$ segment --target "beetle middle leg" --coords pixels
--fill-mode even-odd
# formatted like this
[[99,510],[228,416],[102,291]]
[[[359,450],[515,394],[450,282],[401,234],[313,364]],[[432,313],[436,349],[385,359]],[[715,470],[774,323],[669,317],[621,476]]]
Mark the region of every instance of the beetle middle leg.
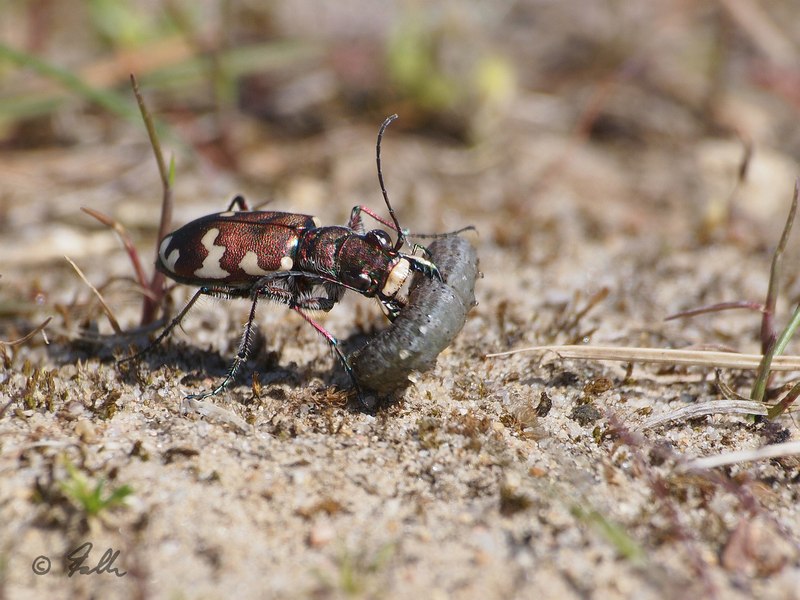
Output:
[[254,328],[253,323],[255,317],[258,298],[257,294],[252,300],[251,309],[239,347],[237,354],[228,370],[224,379],[212,390],[195,394],[190,394],[185,397],[188,399],[197,400],[216,395],[223,391],[237,375],[240,369],[242,364],[246,362],[250,354],[251,340]]
[[[252,302],[251,308],[237,353],[223,380],[211,390],[186,396],[187,399],[197,400],[217,395],[226,389],[237,376],[243,364],[247,362],[250,354],[257,303],[262,299],[284,304],[299,314],[325,338],[334,350],[357,390],[358,386],[347,359],[338,346],[338,340],[302,311],[307,310],[330,311],[341,296],[339,289],[333,289],[328,292],[330,297],[315,296],[303,297],[300,291],[274,285],[274,281],[282,281],[288,286],[291,272],[266,277],[249,292]],[[309,288],[309,283],[302,280],[295,283],[295,287],[305,290]]]
[[[298,302],[297,292],[276,285],[266,283],[288,279],[285,273],[265,277],[248,292],[252,302],[251,308],[237,353],[223,380],[211,390],[186,396],[189,399],[197,400],[217,395],[226,389],[237,376],[243,364],[247,362],[250,354],[252,339],[255,328],[254,324],[256,313],[257,304],[260,299],[268,300],[287,305],[293,309]],[[319,298],[306,298],[299,301],[302,305],[310,310],[330,311],[336,302],[328,298],[321,297]]]

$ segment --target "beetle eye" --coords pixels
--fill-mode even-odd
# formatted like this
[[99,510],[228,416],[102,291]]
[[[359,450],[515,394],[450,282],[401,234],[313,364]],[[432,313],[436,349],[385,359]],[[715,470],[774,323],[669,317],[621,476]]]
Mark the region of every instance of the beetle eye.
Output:
[[390,246],[392,242],[390,236],[383,230],[376,229],[371,231],[367,235],[368,237],[373,238],[377,241],[379,245],[384,246]]
[[361,283],[361,292],[371,292],[378,287],[378,282],[372,279],[368,273],[363,272],[358,275],[358,277]]

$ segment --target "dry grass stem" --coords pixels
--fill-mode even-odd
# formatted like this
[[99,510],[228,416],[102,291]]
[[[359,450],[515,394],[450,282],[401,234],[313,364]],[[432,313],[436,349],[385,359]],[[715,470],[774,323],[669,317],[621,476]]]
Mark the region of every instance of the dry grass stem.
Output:
[[[624,362],[665,364],[716,368],[757,369],[762,359],[760,354],[745,354],[729,352],[673,349],[660,349],[633,347],[565,345],[546,345],[522,348],[503,352],[487,354],[486,358],[502,357],[522,353],[538,353],[543,354],[551,352],[561,358],[567,358]],[[770,368],[774,371],[789,371],[800,370],[800,356],[781,356],[775,357]]]
[[92,291],[98,299],[104,312],[108,319],[111,326],[116,334],[120,334],[122,331],[117,320],[97,288],[89,281],[81,270],[68,256],[63,257],[67,260],[79,276]]
[[8,346],[10,347],[23,344],[31,339],[38,333],[44,331],[45,327],[49,324],[53,317],[49,317],[34,329],[24,336],[16,340],[8,341],[0,340],[0,346]]
[[767,416],[767,409],[764,405],[748,400],[720,400],[685,406],[665,414],[648,418],[642,425],[642,429],[649,429],[669,422],[690,419],[713,414],[734,414]]
[[[167,234],[171,223],[173,203],[172,178],[174,163],[167,164],[164,158],[160,142],[154,121],[148,110],[135,76],[131,74],[130,79],[140,112],[148,133],[162,183],[162,204],[156,246],[156,256],[158,251],[159,243]],[[150,283],[147,287],[156,294],[155,298],[145,296],[142,308],[141,325],[146,325],[154,321],[157,310],[160,307],[164,292],[164,276],[159,270],[154,270]]]
[[147,279],[140,261],[134,244],[126,228],[116,220],[91,208],[81,207],[81,211],[91,216],[108,227],[113,229],[122,242],[128,254],[135,271],[137,281],[142,288],[147,288]]
[[687,462],[682,466],[682,470],[700,470],[759,460],[790,456],[800,454],[800,441],[792,441],[778,444],[771,444],[760,448],[754,449],[729,452],[711,456],[694,459]]

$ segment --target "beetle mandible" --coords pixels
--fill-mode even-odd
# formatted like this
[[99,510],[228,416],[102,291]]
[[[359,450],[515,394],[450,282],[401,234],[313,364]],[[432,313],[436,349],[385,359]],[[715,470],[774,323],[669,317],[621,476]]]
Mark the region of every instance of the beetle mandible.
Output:
[[[390,320],[394,320],[405,303],[399,293],[413,271],[432,279],[442,280],[439,270],[432,261],[420,256],[401,251],[407,240],[388,198],[381,169],[380,149],[383,132],[398,115],[393,115],[384,120],[379,130],[376,147],[376,158],[380,188],[391,217],[391,223],[362,205],[353,207],[347,226],[321,226],[315,217],[294,213],[270,211],[250,211],[243,197],[236,195],[226,211],[201,217],[165,236],[160,242],[156,268],[178,283],[200,286],[198,290],[180,312],[149,347],[157,345],[176,327],[198,299],[204,295],[250,299],[251,307],[237,354],[223,380],[213,389],[186,397],[197,399],[219,394],[232,382],[249,355],[258,300],[270,300],[284,304],[299,314],[327,340],[350,378],[360,398],[361,394],[357,379],[337,339],[308,315],[306,311],[330,311],[348,289],[378,300]],[[364,233],[362,212],[397,232],[395,243],[387,232],[378,228]]]

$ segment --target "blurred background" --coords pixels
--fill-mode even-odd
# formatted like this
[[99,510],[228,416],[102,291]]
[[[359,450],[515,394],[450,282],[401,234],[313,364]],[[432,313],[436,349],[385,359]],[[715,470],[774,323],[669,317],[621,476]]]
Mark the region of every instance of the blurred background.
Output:
[[136,242],[151,249],[159,217],[160,181],[128,78],[134,73],[158,125],[165,151],[176,160],[176,224],[223,208],[236,192],[280,210],[318,214],[326,224],[345,223],[351,207],[359,202],[383,211],[374,172],[374,143],[378,125],[387,114],[401,114],[386,136],[384,155],[387,183],[403,225],[415,231],[447,231],[476,224],[481,243],[503,268],[540,265],[589,241],[610,246],[639,238],[659,248],[732,241],[756,252],[765,250],[782,226],[800,156],[800,23],[793,0],[750,0],[615,2],[512,0],[494,2],[346,1],[150,0],[130,3],[105,0],[5,0],[0,8],[0,237],[6,264],[40,265],[63,257],[102,256],[120,247],[112,233],[77,210],[84,205],[111,215],[135,233]]
[[[124,548],[118,566],[132,570],[128,582],[176,597],[257,596],[360,597],[329,581],[377,581],[362,597],[380,597],[393,587],[431,597],[631,597],[660,597],[702,582],[680,597],[734,597],[797,596],[797,463],[788,458],[708,476],[675,471],[676,455],[697,456],[788,440],[791,425],[696,418],[644,433],[649,442],[636,441],[649,414],[732,395],[705,370],[614,366],[527,354],[488,360],[485,354],[533,345],[582,343],[659,348],[715,347],[760,352],[759,308],[664,322],[669,313],[725,301],[761,301],[766,294],[771,253],[782,231],[800,168],[800,14],[797,0],[337,0],[0,0],[0,410],[4,434],[0,468],[8,499],[1,501],[0,592],[32,585],[31,558],[56,551],[76,512],[67,511],[58,457],[73,451],[95,480],[133,485],[137,500],[104,526],[114,538],[95,547]],[[225,374],[237,350],[249,302],[199,301],[169,341],[125,375],[111,360],[131,353],[128,333],[149,321],[144,317],[161,213],[162,182],[130,83],[134,73],[174,170],[174,226],[225,209],[233,196],[244,193],[251,205],[319,216],[323,225],[346,224],[354,204],[387,216],[376,178],[374,141],[383,118],[398,112],[382,143],[383,173],[401,225],[413,232],[444,232],[475,225],[464,237],[476,245],[485,277],[476,283],[477,306],[438,364],[377,416],[340,408],[351,383],[316,332],[284,306],[260,306],[251,359],[230,391],[213,399],[256,426],[257,435],[240,437],[219,423],[177,418],[182,394],[208,389]],[[351,294],[318,321],[340,339],[371,333],[386,323],[376,303]],[[116,578],[37,578],[56,597],[73,584],[76,598],[121,596]],[[800,247],[796,229],[786,252],[776,324],[800,297]],[[80,210],[83,206],[103,213],[128,232],[146,275],[138,278],[115,231]],[[749,375],[729,371],[716,377],[740,394],[749,394]],[[179,285],[169,293],[174,313],[193,291]],[[14,345],[1,343],[21,338],[45,322],[46,332]],[[788,565],[779,589],[767,577]]]
[[[307,168],[302,156],[278,157],[280,145],[287,139],[304,139],[355,122],[375,128],[384,116],[395,111],[402,116],[395,129],[413,130],[428,139],[478,148],[502,139],[502,148],[522,149],[513,136],[560,137],[572,145],[601,144],[638,155],[643,146],[680,151],[710,138],[734,142],[729,148],[705,148],[695,158],[719,162],[727,151],[741,155],[749,144],[760,144],[794,161],[800,148],[800,129],[793,127],[800,104],[799,48],[800,24],[792,1],[720,0],[712,2],[665,0],[644,3],[511,0],[496,2],[346,1],[333,4],[306,0],[265,2],[229,0],[115,2],[111,0],[6,0],[0,8],[0,136],[3,152],[121,142],[131,125],[141,130],[128,78],[135,73],[169,141],[177,144],[184,155],[270,192],[288,169]],[[549,145],[524,158],[540,184],[571,150]],[[17,193],[17,182],[5,175],[0,202]],[[671,183],[684,194],[694,186],[670,172]]]

